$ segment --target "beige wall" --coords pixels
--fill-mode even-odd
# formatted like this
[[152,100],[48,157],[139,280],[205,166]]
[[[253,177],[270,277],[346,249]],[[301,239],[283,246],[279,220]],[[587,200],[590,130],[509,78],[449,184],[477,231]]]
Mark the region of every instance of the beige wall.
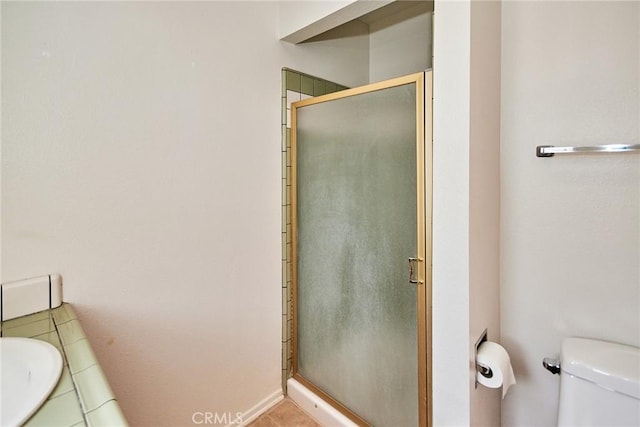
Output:
[[470,217],[469,228],[470,252],[469,256],[470,270],[469,293],[470,303],[469,324],[470,366],[471,426],[499,426],[500,422],[501,391],[480,386],[475,387],[475,344],[486,328],[488,340],[500,343],[500,180],[500,129],[501,5],[501,1],[471,1],[471,64],[469,178]]
[[396,0],[337,0],[325,1],[306,0],[302,1],[279,1],[279,38],[292,43],[300,43],[359,17],[394,2]]
[[64,299],[74,305],[131,425],[190,425],[193,411],[244,412],[280,390],[281,343],[280,138],[281,66],[289,66],[352,86],[368,82],[367,39],[358,37],[312,43],[300,49],[278,42],[278,5],[274,2],[2,3],[2,282],[57,271],[64,277]]
[[583,336],[640,346],[640,159],[638,154],[578,155],[541,159],[535,157],[535,147],[541,144],[564,145],[591,145],[615,143],[637,143],[640,139],[640,6],[638,2],[504,2],[502,12],[502,217],[501,232],[502,256],[501,319],[503,340],[510,350],[518,383],[503,401],[503,425],[555,426],[560,377],[551,375],[540,366],[544,356],[558,356],[563,337]]
[[[65,278],[65,300],[73,302],[132,425],[190,424],[193,411],[245,411],[279,389],[281,320],[280,265],[280,67],[287,66],[351,86],[369,82],[369,39],[360,35],[293,46],[278,42],[278,6],[274,3],[2,3],[2,281],[59,271]],[[534,158],[535,145],[546,143],[592,144],[639,141],[639,10],[637,2],[608,3],[505,2],[502,8],[501,300],[502,342],[512,355],[518,382],[503,401],[503,425],[554,425],[558,380],[540,368],[541,357],[557,355],[563,336],[582,335],[639,345],[640,163],[637,155]],[[494,331],[497,317],[490,272],[482,273],[484,284],[474,288],[483,255],[473,235],[496,245],[484,225],[494,226],[495,193],[489,193],[491,205],[483,205],[482,196],[495,178],[495,158],[481,160],[495,142],[493,128],[483,128],[477,104],[483,92],[476,79],[494,66],[473,55],[475,48],[492,50],[475,36],[495,37],[472,24],[493,22],[496,14],[465,2],[439,2],[435,14],[434,283],[434,418],[438,426],[476,423],[498,416],[477,397],[470,384],[471,345],[484,324]]]
[[369,27],[370,35],[369,39],[370,81],[375,82],[418,72],[431,68],[432,60],[432,26],[433,8],[427,9],[422,5],[417,5],[403,10],[394,14],[370,23]]

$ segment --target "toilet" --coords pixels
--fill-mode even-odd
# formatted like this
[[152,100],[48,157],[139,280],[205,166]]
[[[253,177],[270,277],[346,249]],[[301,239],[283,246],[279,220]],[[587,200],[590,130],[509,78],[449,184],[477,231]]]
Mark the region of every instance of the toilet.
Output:
[[640,348],[592,339],[576,338],[566,338],[562,345],[560,364],[561,376],[558,421],[558,426],[566,427],[587,426],[640,426]]

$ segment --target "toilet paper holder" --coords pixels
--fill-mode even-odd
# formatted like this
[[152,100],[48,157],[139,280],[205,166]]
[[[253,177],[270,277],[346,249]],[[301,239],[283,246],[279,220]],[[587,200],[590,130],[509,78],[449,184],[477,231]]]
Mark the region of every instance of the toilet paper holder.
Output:
[[491,368],[489,367],[487,367],[479,363],[476,364],[478,372],[480,372],[480,374],[486,378],[492,378],[493,376],[493,372]]
[[[488,378],[493,378],[493,372],[491,368],[477,362],[477,356],[478,350],[480,346],[483,342],[487,341],[487,329],[485,329],[478,339],[475,344],[475,348],[474,359],[476,371],[480,373],[483,377]],[[477,375],[476,377],[475,385],[476,390],[478,386]]]

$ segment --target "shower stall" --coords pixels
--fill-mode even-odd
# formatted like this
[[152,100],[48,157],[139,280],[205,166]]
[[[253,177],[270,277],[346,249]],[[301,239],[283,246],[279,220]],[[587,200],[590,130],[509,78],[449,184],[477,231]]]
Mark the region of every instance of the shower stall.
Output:
[[431,75],[428,71],[356,88],[339,91],[294,102],[291,106],[290,169],[290,203],[291,329],[291,370],[287,372],[293,379],[358,425],[393,426],[425,426],[430,424],[430,394],[431,140]]

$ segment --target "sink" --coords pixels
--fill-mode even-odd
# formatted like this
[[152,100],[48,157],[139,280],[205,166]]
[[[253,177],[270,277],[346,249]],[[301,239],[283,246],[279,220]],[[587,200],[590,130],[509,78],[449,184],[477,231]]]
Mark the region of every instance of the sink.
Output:
[[61,375],[63,364],[60,352],[52,345],[46,342],[27,338],[7,338],[0,338],[0,426],[18,426],[22,424],[44,403],[55,387]]

